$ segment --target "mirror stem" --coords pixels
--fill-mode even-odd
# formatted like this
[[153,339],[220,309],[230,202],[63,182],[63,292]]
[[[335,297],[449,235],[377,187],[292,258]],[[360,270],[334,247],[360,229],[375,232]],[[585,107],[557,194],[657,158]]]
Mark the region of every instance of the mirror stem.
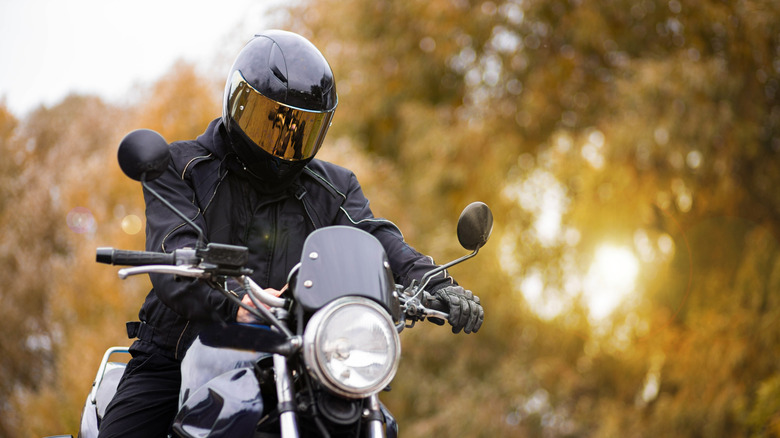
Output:
[[480,248],[481,247],[477,247],[471,254],[468,254],[460,258],[443,265],[439,266],[423,275],[421,282],[420,292],[424,290],[427,286],[431,278],[437,274],[453,266],[471,258],[477,255]]
[[196,244],[196,249],[202,249],[204,246],[205,238],[202,229],[171,204],[148,185],[146,181],[146,171],[141,176],[140,180],[142,187],[154,196],[159,201],[183,220],[197,232],[198,236],[198,240]]

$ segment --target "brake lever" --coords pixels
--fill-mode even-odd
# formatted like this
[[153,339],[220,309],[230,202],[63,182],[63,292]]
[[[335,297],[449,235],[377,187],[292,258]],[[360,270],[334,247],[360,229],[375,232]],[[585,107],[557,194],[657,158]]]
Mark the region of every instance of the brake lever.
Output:
[[203,278],[208,276],[207,271],[201,268],[194,267],[190,265],[181,265],[177,266],[165,265],[147,265],[141,266],[118,269],[118,275],[120,279],[125,279],[130,276],[149,273],[171,274],[185,277],[198,278]]
[[436,310],[425,308],[425,313],[427,318],[438,318],[447,321],[449,317],[449,314],[447,313]]
[[411,286],[400,295],[400,299],[404,313],[410,318],[412,327],[416,321],[423,321],[427,318],[438,318],[446,321],[449,317],[448,313],[433,309],[423,304],[419,297],[421,294],[427,303],[436,300],[434,296],[427,292],[418,290],[415,286]]

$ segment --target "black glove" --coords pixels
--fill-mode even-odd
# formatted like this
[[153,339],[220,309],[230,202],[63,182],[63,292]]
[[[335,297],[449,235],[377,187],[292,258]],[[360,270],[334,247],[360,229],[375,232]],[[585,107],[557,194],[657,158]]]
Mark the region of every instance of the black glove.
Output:
[[433,294],[434,298],[444,304],[448,309],[448,322],[451,324],[453,333],[458,333],[462,330],[466,333],[476,333],[482,325],[484,318],[484,311],[480,303],[479,297],[466,290],[460,286],[447,286],[438,290]]

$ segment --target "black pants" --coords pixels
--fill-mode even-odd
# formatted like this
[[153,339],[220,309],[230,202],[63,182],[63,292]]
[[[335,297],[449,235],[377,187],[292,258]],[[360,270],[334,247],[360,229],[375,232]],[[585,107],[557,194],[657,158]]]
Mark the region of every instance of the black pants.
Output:
[[178,408],[178,400],[181,381],[180,363],[159,354],[139,352],[133,352],[133,356],[128,365],[119,383],[116,394],[108,406],[99,427],[99,438],[120,437],[167,437],[170,432],[170,427]]

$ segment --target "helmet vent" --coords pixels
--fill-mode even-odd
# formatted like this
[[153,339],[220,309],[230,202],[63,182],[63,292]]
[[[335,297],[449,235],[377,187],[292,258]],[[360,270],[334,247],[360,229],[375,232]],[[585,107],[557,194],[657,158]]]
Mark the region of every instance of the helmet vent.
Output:
[[286,73],[287,70],[285,61],[284,56],[279,46],[275,42],[270,51],[268,64],[275,77],[279,79],[282,83],[287,84],[288,81]]

